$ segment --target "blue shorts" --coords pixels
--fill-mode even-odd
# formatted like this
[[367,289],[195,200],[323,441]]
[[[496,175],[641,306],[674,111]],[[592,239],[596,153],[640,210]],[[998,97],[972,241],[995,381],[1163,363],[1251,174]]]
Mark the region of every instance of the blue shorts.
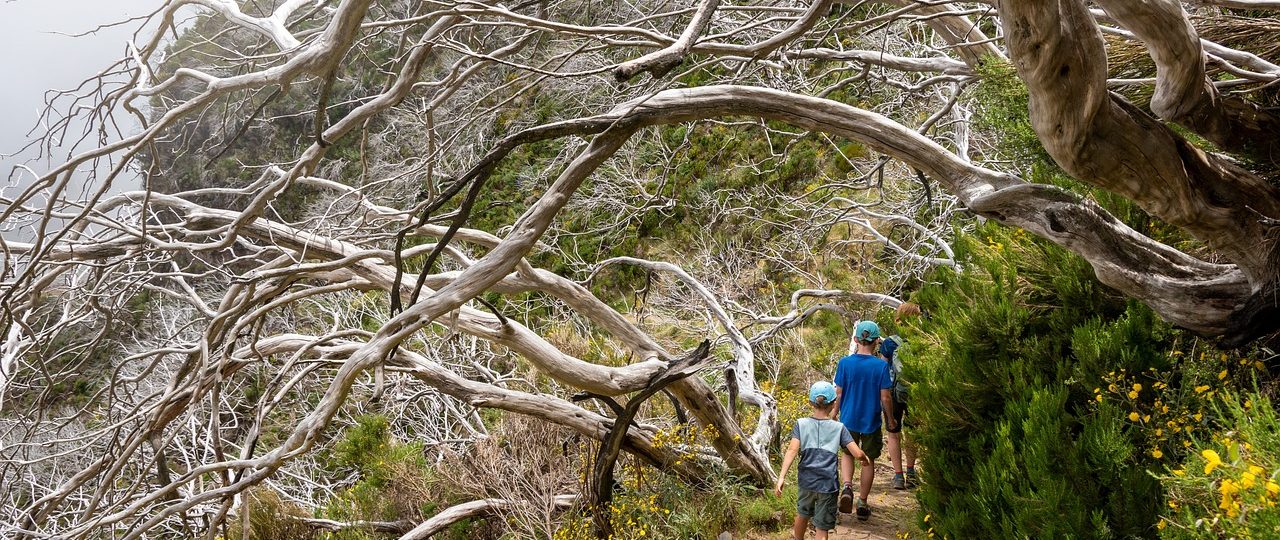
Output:
[[797,512],[799,516],[810,519],[816,530],[834,530],[836,525],[838,492],[826,493],[815,492],[799,488],[799,496],[797,506]]

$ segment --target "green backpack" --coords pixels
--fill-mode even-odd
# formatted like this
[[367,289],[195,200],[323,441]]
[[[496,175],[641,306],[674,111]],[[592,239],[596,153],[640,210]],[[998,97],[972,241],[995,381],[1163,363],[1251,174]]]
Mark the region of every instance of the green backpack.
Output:
[[906,345],[907,341],[896,334],[883,339],[880,348],[880,355],[890,363],[891,378],[893,383],[892,391],[894,399],[898,402],[905,403],[909,393],[910,383],[901,377],[902,365],[900,357],[897,353]]

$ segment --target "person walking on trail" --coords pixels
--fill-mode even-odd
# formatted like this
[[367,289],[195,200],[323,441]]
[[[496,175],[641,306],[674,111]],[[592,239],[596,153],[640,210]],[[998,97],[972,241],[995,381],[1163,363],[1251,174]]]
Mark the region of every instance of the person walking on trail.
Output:
[[799,460],[797,480],[799,491],[796,516],[793,526],[793,538],[802,540],[811,520],[819,540],[826,539],[829,531],[835,528],[837,515],[836,510],[838,488],[837,465],[841,448],[867,464],[871,463],[854,441],[850,433],[841,423],[831,419],[836,399],[836,390],[830,382],[817,381],[809,389],[809,401],[812,408],[812,417],[798,419],[792,431],[790,443],[785,453],[774,491],[774,496],[781,496],[788,470],[798,454]]
[[[915,448],[902,432],[907,414],[907,400],[910,384],[901,377],[902,363],[900,352],[907,341],[898,335],[894,335],[882,340],[879,349],[880,356],[889,364],[893,387],[891,393],[893,400],[892,415],[897,427],[887,429],[887,450],[895,472],[890,486],[895,489],[904,489],[918,485],[918,476],[915,469],[916,457]],[[903,320],[922,315],[918,305],[911,303],[901,303],[896,310],[894,318],[896,324],[901,324]]]
[[[888,411],[888,428],[892,431],[898,428],[892,413],[892,380],[888,363],[876,356],[880,338],[879,326],[874,322],[865,320],[857,323],[851,341],[852,352],[838,362],[834,381],[840,421],[849,431],[868,459],[861,472],[856,512],[857,519],[864,521],[870,518],[871,509],[867,502],[874,479],[874,462],[880,455],[883,447],[882,416]],[[847,513],[853,510],[852,478],[854,470],[852,458],[843,458],[841,462],[841,479],[844,485],[838,501],[840,511]]]

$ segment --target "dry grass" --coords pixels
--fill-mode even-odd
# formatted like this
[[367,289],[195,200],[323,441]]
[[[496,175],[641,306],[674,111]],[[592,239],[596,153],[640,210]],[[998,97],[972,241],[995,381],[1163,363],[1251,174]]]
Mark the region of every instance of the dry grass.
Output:
[[[1274,62],[1280,59],[1280,40],[1275,39],[1280,33],[1280,18],[1248,18],[1220,14],[1204,13],[1192,17],[1192,22],[1200,37],[1227,47],[1251,53]],[[1143,44],[1122,38],[1108,35],[1106,39],[1109,59],[1109,76],[1116,78],[1147,78],[1155,76],[1155,66]],[[1267,107],[1280,106],[1280,87],[1251,92],[1250,98]],[[1126,96],[1136,103],[1145,104],[1150,100],[1151,88],[1126,90]],[[1207,72],[1211,78],[1220,79],[1229,76],[1225,71],[1211,64]]]
[[582,439],[566,429],[509,413],[491,433],[491,437],[472,446],[466,453],[450,455],[437,468],[452,493],[473,499],[498,498],[526,501],[501,512],[506,532],[518,538],[549,538],[557,527],[561,511],[557,509],[554,499],[557,495],[579,492],[578,472],[584,452],[591,452],[591,446],[578,444]]

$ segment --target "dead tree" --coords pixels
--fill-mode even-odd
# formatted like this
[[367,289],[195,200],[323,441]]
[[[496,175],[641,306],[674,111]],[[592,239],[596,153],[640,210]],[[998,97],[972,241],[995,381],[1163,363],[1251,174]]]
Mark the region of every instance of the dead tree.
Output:
[[[757,383],[770,372],[760,348],[819,311],[851,313],[889,300],[895,288],[937,266],[958,266],[949,235],[973,213],[1045,238],[1090,262],[1100,280],[1178,325],[1232,347],[1276,332],[1280,259],[1276,50],[1237,39],[1266,23],[1232,16],[1235,9],[1273,15],[1271,1],[862,2],[703,2],[681,7],[649,2],[491,2],[158,0],[122,59],[77,89],[52,96],[37,147],[80,141],[68,157],[16,170],[0,213],[0,531],[9,536],[87,538],[108,527],[127,538],[215,533],[246,489],[266,482],[317,508],[333,487],[317,477],[317,455],[350,412],[372,402],[441,444],[463,444],[486,437],[481,407],[528,416],[622,448],[641,461],[692,481],[725,467],[760,484],[772,483],[767,450],[776,433],[776,401]],[[1174,247],[1129,227],[1081,193],[1031,181],[999,151],[1000,134],[977,129],[973,87],[992,64],[1010,63],[1027,87],[1030,122],[1048,154],[1072,177],[1126,198],[1191,240]],[[673,327],[687,343],[707,339],[730,360],[666,386],[681,412],[716,431],[694,458],[652,443],[665,417],[623,422],[568,399],[578,391],[613,397],[642,392],[672,367]],[[677,254],[611,253],[655,218],[702,220]],[[652,280],[642,303],[594,283],[625,266],[641,268]],[[835,290],[819,267],[829,260],[882,276],[869,290]],[[765,294],[737,279],[749,272],[785,274],[802,286]],[[1108,55],[1125,46],[1151,57],[1120,79],[1107,72]],[[756,426],[739,426],[721,388],[760,412]],[[489,500],[418,526],[430,532],[452,517],[509,504]],[[704,165],[714,168],[693,191],[671,180]],[[754,233],[722,246],[714,231],[749,226]],[[577,350],[589,335],[601,350]],[[814,166],[795,174],[792,158]],[[1149,106],[1126,97],[1151,93]]]

